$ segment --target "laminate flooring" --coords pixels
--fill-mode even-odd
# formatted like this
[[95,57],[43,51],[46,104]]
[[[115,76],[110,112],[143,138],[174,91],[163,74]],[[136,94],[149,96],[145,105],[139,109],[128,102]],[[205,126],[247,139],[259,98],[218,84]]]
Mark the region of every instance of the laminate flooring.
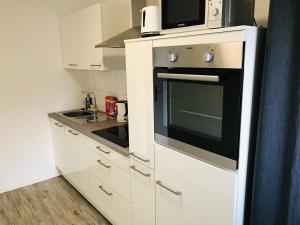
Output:
[[110,223],[62,177],[58,177],[53,179],[52,179],[26,187],[5,193],[0,194],[0,225],[110,225]]

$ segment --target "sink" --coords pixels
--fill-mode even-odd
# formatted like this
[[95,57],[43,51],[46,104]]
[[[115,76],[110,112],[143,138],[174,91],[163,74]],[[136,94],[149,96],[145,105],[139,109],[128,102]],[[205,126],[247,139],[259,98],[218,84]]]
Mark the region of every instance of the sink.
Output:
[[63,113],[64,116],[72,118],[81,117],[89,116],[93,115],[93,112],[85,111],[73,111],[71,112]]

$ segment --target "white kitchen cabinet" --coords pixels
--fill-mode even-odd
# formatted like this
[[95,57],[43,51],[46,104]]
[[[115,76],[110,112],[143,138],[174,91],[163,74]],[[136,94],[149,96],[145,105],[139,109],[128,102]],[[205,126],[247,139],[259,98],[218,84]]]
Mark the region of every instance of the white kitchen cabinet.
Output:
[[61,171],[63,176],[90,202],[110,221],[115,225],[132,225],[130,177],[129,164],[129,158],[128,158],[97,142],[69,127],[55,120],[51,120],[51,125],[56,162],[57,166]]
[[131,25],[131,0],[101,0],[99,3],[64,16],[61,20],[61,36],[63,55],[64,67],[67,69],[94,70],[108,70],[112,69],[116,70],[125,69],[125,64],[124,49],[95,48],[95,46],[103,41],[128,29]]
[[80,62],[79,58],[78,43],[78,33],[79,33],[77,24],[78,22],[78,13],[73,13],[63,17],[61,20],[61,38],[63,54],[63,59],[64,67],[72,69],[79,68],[79,64]]
[[128,111],[129,119],[129,147],[132,157],[150,168],[154,168],[154,120],[153,97],[153,64],[152,41],[144,41],[142,42],[126,43],[126,57],[127,79],[127,93],[128,101],[130,102]]
[[163,225],[169,224],[176,225],[182,225],[184,224],[197,225],[201,224],[206,225],[234,225],[235,209],[235,197],[237,178],[235,173],[221,169],[201,161],[195,159],[170,149],[156,145],[156,170],[155,174],[156,182],[156,225]]
[[98,42],[102,41],[101,14],[101,4],[99,3],[89,7],[73,13],[69,14],[65,16],[61,19],[61,36],[63,53],[64,67],[70,69],[99,70],[103,68],[103,64],[102,49],[96,49],[95,46]]
[[131,182],[132,204],[132,225],[155,225],[155,186],[154,171],[147,167],[134,160],[131,160]]
[[56,167],[60,170],[62,171],[65,170],[66,166],[66,162],[65,160],[67,157],[65,138],[65,128],[64,124],[58,122],[58,121],[51,119],[51,128],[53,144],[54,154]]

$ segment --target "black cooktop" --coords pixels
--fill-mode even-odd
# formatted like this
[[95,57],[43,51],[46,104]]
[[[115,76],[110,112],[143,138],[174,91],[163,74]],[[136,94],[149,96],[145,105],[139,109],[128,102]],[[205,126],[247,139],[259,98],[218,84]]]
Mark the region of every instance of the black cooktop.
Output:
[[129,147],[129,141],[128,128],[128,124],[114,127],[91,132],[109,141],[121,146],[121,147],[125,148]]

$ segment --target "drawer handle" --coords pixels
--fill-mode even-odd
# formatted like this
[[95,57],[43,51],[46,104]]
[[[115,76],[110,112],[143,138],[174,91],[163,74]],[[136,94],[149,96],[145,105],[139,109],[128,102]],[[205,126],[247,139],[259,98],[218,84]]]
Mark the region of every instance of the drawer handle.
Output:
[[175,191],[168,187],[163,184],[162,181],[157,181],[156,183],[163,188],[178,196],[182,195],[183,194],[179,191]]
[[73,133],[75,132],[71,130],[67,131],[73,135],[78,136],[80,134],[76,133]]
[[144,173],[141,171],[137,169],[136,168],[135,166],[131,166],[131,170],[132,169],[138,173],[146,177],[150,177],[152,175],[145,173]]
[[79,65],[77,64],[70,64],[68,65],[73,67],[74,66],[75,67]]
[[149,163],[150,161],[151,160],[145,159],[144,159],[138,156],[134,153],[132,151],[131,155],[136,158],[146,163]]
[[64,126],[59,124],[60,123],[55,123],[55,125],[61,128]]
[[112,168],[110,167],[112,166],[106,165],[100,160],[96,161],[101,165],[105,167],[106,168]]
[[110,152],[108,151],[103,150],[99,145],[97,148],[96,146],[97,149],[106,154],[110,154]]
[[95,64],[91,64],[90,67],[101,67],[103,65],[97,64],[99,65]]
[[114,194],[112,193],[111,193],[105,190],[103,186],[101,184],[99,187],[103,192],[109,196],[112,196]]

